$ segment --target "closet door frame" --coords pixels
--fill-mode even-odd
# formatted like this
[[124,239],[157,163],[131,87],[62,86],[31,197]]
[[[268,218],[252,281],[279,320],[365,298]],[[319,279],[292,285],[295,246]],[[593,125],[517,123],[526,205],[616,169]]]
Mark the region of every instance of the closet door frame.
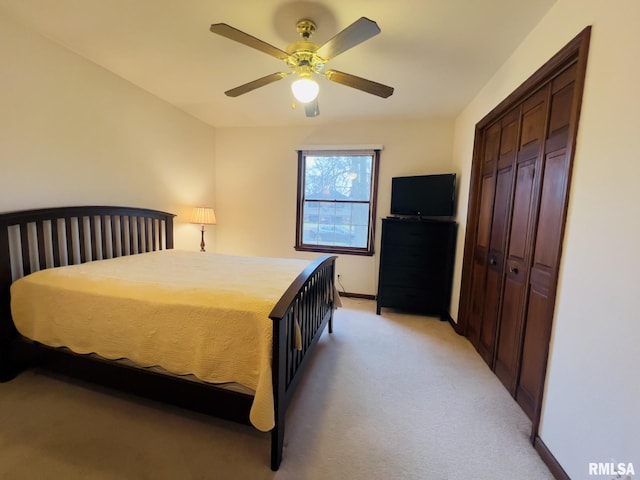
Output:
[[[564,200],[562,219],[562,228],[559,239],[560,245],[555,267],[556,275],[552,282],[551,303],[554,310],[557,281],[567,211],[569,190],[583,93],[591,28],[589,25],[503,101],[493,109],[476,125],[468,204],[468,208],[458,320],[456,327],[458,333],[467,336],[467,327],[472,307],[473,268],[480,203],[484,141],[484,133],[486,129],[516,107],[537,90],[550,82],[573,64],[577,67],[574,106],[568,134],[567,155],[569,159],[567,187]],[[551,335],[551,328],[549,328],[546,340],[547,350],[544,355],[545,360],[541,373],[542,388],[539,393],[532,421],[531,441],[535,444],[538,435],[548,356],[548,345]]]

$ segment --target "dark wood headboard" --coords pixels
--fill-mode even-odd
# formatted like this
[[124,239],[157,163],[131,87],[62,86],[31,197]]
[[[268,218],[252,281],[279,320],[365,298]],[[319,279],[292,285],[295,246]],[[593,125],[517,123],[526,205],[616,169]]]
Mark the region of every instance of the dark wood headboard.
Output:
[[10,286],[13,281],[32,272],[49,268],[153,251],[173,248],[173,214],[149,209],[105,206],[76,206],[19,211],[0,214],[0,341],[11,336],[13,326],[10,320]]

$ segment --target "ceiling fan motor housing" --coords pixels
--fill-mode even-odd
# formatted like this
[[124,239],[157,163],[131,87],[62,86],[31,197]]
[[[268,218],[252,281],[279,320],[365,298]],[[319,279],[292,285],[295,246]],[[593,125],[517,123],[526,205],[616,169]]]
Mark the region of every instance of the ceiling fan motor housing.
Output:
[[326,61],[316,54],[319,47],[316,43],[310,41],[309,39],[316,29],[316,25],[312,20],[306,19],[298,20],[297,27],[297,31],[303,40],[289,44],[286,50],[290,56],[287,60],[287,64],[292,68],[295,74],[300,75],[308,76],[312,73],[321,73],[324,67]]
[[299,41],[289,45],[286,50],[290,55],[286,62],[297,74],[299,70],[309,72],[321,73],[324,68],[326,61],[316,54],[316,50],[320,47],[317,44],[306,41]]

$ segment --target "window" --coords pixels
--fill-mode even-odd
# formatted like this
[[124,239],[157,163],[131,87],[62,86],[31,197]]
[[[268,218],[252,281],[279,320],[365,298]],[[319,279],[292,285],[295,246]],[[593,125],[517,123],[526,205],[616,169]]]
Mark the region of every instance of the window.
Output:
[[380,150],[341,150],[337,151],[298,151],[298,186],[296,250],[367,255],[373,255],[377,178]]

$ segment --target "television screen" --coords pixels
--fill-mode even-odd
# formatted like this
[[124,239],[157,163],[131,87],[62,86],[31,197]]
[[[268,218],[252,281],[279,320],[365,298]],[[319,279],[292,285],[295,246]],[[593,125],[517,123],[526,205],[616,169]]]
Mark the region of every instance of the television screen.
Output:
[[436,175],[430,175],[399,177],[392,178],[391,208],[391,215],[413,215],[429,217],[451,216],[455,215],[455,174],[440,174]]

